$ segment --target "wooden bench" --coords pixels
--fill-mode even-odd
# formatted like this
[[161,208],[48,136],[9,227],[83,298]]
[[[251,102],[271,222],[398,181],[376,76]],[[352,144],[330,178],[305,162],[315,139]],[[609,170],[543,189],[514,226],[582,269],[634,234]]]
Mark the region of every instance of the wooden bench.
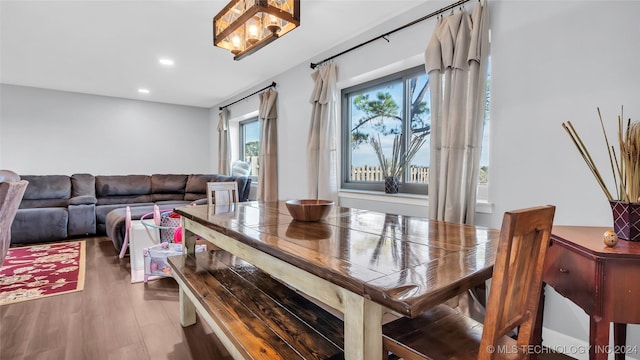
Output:
[[[234,358],[251,359],[343,359],[344,326],[341,320],[293,290],[252,265],[222,250],[196,253],[196,258],[186,255],[169,257],[168,261],[180,288],[181,311],[185,311],[184,297],[188,298],[200,316],[213,330]],[[191,324],[181,324],[187,326],[196,323],[194,318]]]

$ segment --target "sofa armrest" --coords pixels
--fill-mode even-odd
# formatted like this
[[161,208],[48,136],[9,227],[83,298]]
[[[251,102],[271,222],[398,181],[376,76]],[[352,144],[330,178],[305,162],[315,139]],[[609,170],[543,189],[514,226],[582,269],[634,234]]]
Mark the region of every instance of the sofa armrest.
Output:
[[71,205],[95,205],[97,202],[97,198],[91,195],[80,195],[82,196],[78,196],[70,198],[68,204]]
[[[67,209],[68,211],[68,218],[67,231],[69,236],[84,235],[82,236],[96,234],[96,225],[95,204],[91,203],[92,204],[81,204],[69,205]],[[78,196],[82,198],[86,196]]]

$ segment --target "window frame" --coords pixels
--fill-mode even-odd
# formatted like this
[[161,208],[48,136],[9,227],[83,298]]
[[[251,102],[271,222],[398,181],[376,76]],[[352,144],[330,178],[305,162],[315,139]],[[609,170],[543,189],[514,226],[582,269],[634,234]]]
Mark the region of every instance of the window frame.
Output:
[[[351,146],[351,131],[350,127],[351,105],[349,101],[349,96],[354,93],[359,92],[371,88],[378,88],[393,84],[400,82],[402,86],[403,129],[411,126],[410,105],[411,99],[407,99],[408,95],[408,91],[407,80],[418,75],[426,75],[424,65],[418,65],[387,75],[341,89],[341,171],[341,189],[372,191],[384,193],[384,181],[376,182],[350,181],[352,151]],[[428,184],[418,184],[401,182],[399,185],[399,193],[424,195],[428,195]],[[409,137],[409,133],[403,130],[406,145]],[[424,146],[429,146],[429,139]]]
[[[259,121],[258,116],[253,116],[249,118],[238,122],[239,143],[238,145],[239,153],[238,160],[248,162],[245,158],[245,135],[244,126],[254,123],[258,123],[259,127]],[[258,181],[258,174],[252,174],[248,176],[255,182]],[[261,139],[257,140],[260,141]]]

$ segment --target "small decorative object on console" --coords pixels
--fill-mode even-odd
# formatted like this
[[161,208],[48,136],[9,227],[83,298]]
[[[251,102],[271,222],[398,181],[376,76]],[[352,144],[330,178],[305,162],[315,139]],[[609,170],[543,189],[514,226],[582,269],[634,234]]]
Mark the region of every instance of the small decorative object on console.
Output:
[[618,238],[614,230],[607,230],[603,235],[603,240],[604,244],[608,247],[614,247],[618,242]]

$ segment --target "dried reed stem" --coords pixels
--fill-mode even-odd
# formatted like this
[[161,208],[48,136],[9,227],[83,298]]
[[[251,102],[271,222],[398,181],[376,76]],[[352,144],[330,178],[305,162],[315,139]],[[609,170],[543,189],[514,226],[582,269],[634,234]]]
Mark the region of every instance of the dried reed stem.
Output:
[[620,156],[618,157],[615,147],[610,145],[608,138],[599,108],[598,113],[607,148],[612,173],[617,193],[615,199],[611,194],[597,166],[593,160],[586,146],[573,126],[570,121],[561,124],[571,139],[591,172],[594,176],[597,182],[605,194],[608,200],[617,200],[634,203],[640,202],[640,122],[636,122],[632,123],[630,118],[624,125],[622,115],[618,117],[618,139]]
[[566,132],[567,132],[574,143],[580,154],[596,179],[596,180],[607,197],[608,200],[613,200],[611,194],[603,180],[597,167],[590,155],[586,147],[570,121],[565,124],[564,122],[562,125]]
[[413,136],[408,148],[403,152],[405,139],[403,134],[395,135],[392,148],[392,154],[390,160],[384,155],[379,134],[377,134],[377,137],[371,137],[369,141],[374,150],[382,168],[383,174],[385,177],[393,176],[397,177],[402,175],[411,161],[426,141],[425,136]]
[[632,202],[640,202],[640,123],[638,122],[632,124],[629,122],[627,126],[625,141],[620,144],[621,152],[621,162],[624,168],[627,201]]
[[616,174],[614,167],[614,162],[611,150],[611,146],[609,144],[608,137],[605,128],[599,106],[598,108],[597,106],[597,110],[602,130],[605,139],[606,147],[608,152],[614,183],[617,193],[617,197],[620,198],[620,192],[621,188],[618,185]]

